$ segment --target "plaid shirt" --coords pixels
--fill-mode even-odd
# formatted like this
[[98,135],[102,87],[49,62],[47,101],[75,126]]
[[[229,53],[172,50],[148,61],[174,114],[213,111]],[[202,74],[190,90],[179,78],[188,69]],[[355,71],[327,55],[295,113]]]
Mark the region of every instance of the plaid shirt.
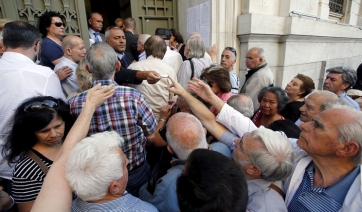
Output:
[[[113,96],[107,100],[100,106],[95,111],[92,118],[88,134],[88,136],[97,133],[107,131],[117,131],[124,140],[124,143],[121,147],[124,153],[129,160],[128,170],[131,170],[139,165],[146,160],[146,153],[145,149],[146,141],[146,136],[154,133],[156,129],[156,120],[150,107],[143,96],[136,90],[130,87],[120,86],[112,80],[97,80],[93,82],[93,86],[101,82],[103,88],[104,87],[113,83],[113,84],[117,85],[117,89]],[[85,104],[88,91],[79,94],[69,100],[69,103],[72,114],[79,116]]]

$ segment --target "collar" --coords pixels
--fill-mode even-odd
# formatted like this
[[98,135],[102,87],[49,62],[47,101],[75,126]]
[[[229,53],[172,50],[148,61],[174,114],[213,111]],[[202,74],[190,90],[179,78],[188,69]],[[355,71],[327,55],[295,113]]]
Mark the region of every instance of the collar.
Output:
[[141,57],[146,56],[146,54],[144,50],[139,56],[140,59]]
[[338,97],[346,97],[347,96],[346,92],[344,92],[340,94],[339,93]]
[[64,60],[69,64],[73,66],[77,66],[77,63],[76,63],[68,58],[64,56],[62,59],[63,60]]
[[[93,32],[94,34],[95,32],[93,29],[89,28],[88,30],[93,36]],[[98,33],[99,33],[99,32],[98,31]]]
[[120,53],[116,52],[117,55],[120,60],[122,60],[122,59],[125,54],[124,52],[122,53]]
[[261,190],[268,187],[272,182],[269,182],[263,179],[254,179],[252,180],[247,180],[248,190],[248,195],[251,196],[252,194]]
[[132,33],[133,35],[134,33],[134,32],[130,30],[126,30],[124,31],[128,31]]
[[162,60],[151,55],[147,57],[147,60]]
[[8,58],[17,58],[15,59],[20,60],[33,63],[35,64],[36,63],[27,56],[21,53],[15,52],[4,52],[1,58],[1,59],[6,60]]
[[101,80],[94,80],[92,84],[92,87],[99,83],[101,83],[102,87],[105,86],[112,84],[115,84],[117,87],[118,85],[114,80],[108,79],[103,79]]

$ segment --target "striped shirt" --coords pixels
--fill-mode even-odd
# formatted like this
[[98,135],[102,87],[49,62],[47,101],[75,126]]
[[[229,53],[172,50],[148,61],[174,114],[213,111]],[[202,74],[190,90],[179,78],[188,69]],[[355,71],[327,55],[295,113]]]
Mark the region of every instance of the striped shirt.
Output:
[[229,72],[231,86],[232,86],[231,92],[234,96],[235,95],[239,94],[240,88],[240,83],[239,76],[238,78],[234,70],[233,70]]
[[[94,80],[93,86],[100,82],[103,87],[112,84],[118,85],[116,91],[112,97],[107,100],[100,106],[96,110],[93,115],[89,129],[88,136],[101,132],[108,131],[116,131],[124,139],[124,143],[121,147],[129,161],[128,168],[130,171],[134,168],[142,164],[146,159],[146,152],[145,148],[146,142],[146,136],[153,134],[156,129],[156,120],[151,108],[145,99],[143,95],[136,90],[132,88],[124,86],[120,86],[112,80]],[[79,94],[69,100],[69,103],[72,114],[79,116],[85,104],[88,91]]]
[[[45,177],[45,175],[41,169],[34,160],[27,155],[23,155],[17,163],[14,170],[12,180],[12,196],[16,203],[23,203],[35,201],[38,194],[39,193]],[[49,169],[53,162],[44,156],[40,153],[33,149],[31,149],[45,164]]]

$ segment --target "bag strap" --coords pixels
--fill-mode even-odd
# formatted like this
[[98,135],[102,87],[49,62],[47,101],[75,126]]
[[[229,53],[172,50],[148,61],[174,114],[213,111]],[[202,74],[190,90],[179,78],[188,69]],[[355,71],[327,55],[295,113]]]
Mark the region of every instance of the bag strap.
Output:
[[191,58],[187,60],[191,63],[190,64],[192,72],[190,79],[191,81],[194,76],[194,65],[192,61],[192,58]]
[[285,200],[285,195],[283,191],[277,186],[275,184],[271,183],[269,186],[269,188],[273,189],[274,190],[282,196],[283,200]]
[[26,153],[30,158],[34,160],[43,172],[46,175],[49,169],[45,164],[33,151],[29,150]]

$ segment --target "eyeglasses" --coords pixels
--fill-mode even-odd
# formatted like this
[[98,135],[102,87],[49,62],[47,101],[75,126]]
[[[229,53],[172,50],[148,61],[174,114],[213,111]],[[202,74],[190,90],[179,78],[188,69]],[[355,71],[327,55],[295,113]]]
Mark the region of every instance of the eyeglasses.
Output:
[[53,24],[57,27],[61,27],[61,26],[65,27],[65,23],[61,22],[53,22],[55,23],[51,23]]
[[58,105],[58,103],[51,100],[45,100],[42,102],[34,102],[29,104],[24,107],[24,112],[31,112],[39,110],[45,107],[53,108],[54,107]]
[[257,58],[250,57],[246,57],[245,60],[248,61],[252,61]]
[[225,47],[224,51],[225,50],[228,50],[234,53],[235,57],[237,56],[236,49],[232,47]]
[[247,155],[247,154],[240,144],[241,144],[241,143],[244,138],[247,133],[248,135],[248,132],[244,133],[244,134],[237,143],[236,146],[236,147],[240,149],[241,152]]

